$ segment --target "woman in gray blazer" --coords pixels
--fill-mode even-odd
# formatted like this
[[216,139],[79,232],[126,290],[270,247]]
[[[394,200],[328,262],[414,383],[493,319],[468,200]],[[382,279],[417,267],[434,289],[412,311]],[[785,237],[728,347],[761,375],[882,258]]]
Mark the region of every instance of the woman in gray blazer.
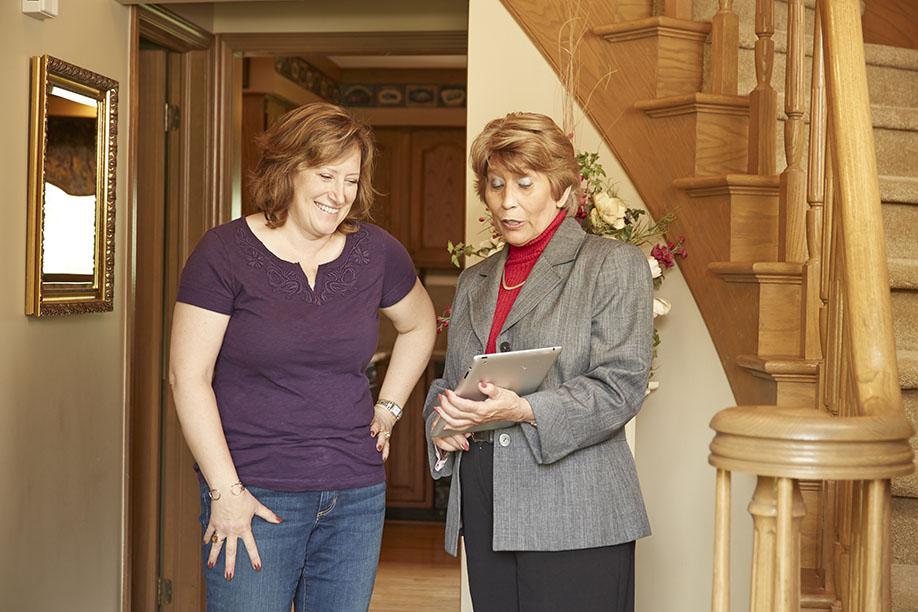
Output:
[[[579,202],[580,171],[571,142],[549,117],[532,113],[513,113],[489,123],[473,143],[469,157],[477,189],[507,247],[461,273],[452,307],[445,375],[433,383],[424,406],[432,477],[452,476],[446,528],[446,549],[455,556],[461,527],[467,555],[470,589],[475,612],[633,610],[634,541],[650,533],[632,455],[623,428],[642,406],[652,355],[652,278],[645,256],[635,246],[585,233],[572,217]],[[465,400],[452,392],[473,355],[562,345],[561,355],[536,392],[521,397],[510,390],[482,383],[486,401]],[[453,431],[492,421],[512,421],[517,424],[491,431],[430,438],[430,430],[439,418]]]

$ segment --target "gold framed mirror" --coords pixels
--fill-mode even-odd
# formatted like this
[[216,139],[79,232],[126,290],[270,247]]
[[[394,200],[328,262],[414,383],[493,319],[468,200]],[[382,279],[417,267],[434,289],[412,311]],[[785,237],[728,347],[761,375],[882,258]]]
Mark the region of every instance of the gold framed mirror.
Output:
[[32,58],[29,189],[28,208],[26,315],[38,316],[112,311],[113,307],[115,180],[117,153],[117,116],[118,82],[48,55]]

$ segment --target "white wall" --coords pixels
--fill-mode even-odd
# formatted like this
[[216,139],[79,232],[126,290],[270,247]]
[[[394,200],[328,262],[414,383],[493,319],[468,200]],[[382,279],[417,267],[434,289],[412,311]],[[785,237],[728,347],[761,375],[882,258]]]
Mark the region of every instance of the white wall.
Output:
[[[121,609],[123,474],[124,359],[122,355],[127,223],[125,182],[127,165],[129,10],[111,0],[60,0],[58,18],[42,22],[21,14],[19,1],[0,2],[0,68],[5,92],[0,115],[0,182],[4,187],[2,203],[4,223],[0,226],[0,466],[3,476],[0,510],[0,609],[27,612],[43,610],[106,612]],[[118,147],[115,313],[31,319],[24,316],[29,100],[29,57],[49,54],[119,81],[121,94]]]
[[[713,556],[714,469],[707,464],[708,446],[714,434],[707,426],[713,414],[735,402],[704,323],[679,270],[670,270],[658,295],[671,301],[674,310],[657,324],[663,339],[656,365],[661,388],[650,396],[636,420],[635,452],[645,498],[654,534],[637,543],[636,607],[639,612],[707,612],[710,608]],[[470,0],[469,15],[468,130],[469,143],[489,120],[517,110],[537,111],[553,117],[560,125],[564,91],[555,73],[498,0]],[[734,475],[734,519],[733,610],[748,608],[751,520],[745,510],[752,491],[752,477]],[[640,196],[589,120],[581,120],[575,132],[575,146],[578,150],[599,151],[606,171],[630,207],[645,208]],[[484,210],[468,181],[466,241],[481,242],[478,219]],[[691,252],[692,236],[687,236],[687,249]]]

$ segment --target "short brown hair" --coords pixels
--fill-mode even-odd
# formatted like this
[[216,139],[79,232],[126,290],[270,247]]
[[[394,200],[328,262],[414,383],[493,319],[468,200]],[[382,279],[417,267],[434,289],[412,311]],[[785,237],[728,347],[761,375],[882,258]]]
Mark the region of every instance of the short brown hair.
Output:
[[255,140],[262,156],[251,173],[251,194],[254,207],[264,213],[268,227],[275,228],[284,225],[293,195],[293,174],[301,168],[313,168],[343,159],[355,148],[360,154],[360,170],[357,194],[351,209],[339,228],[344,234],[356,231],[358,222],[367,219],[376,193],[371,184],[375,159],[375,143],[370,127],[356,119],[341,107],[327,103],[312,103],[297,108],[284,115],[269,129]]
[[570,215],[574,213],[579,203],[580,181],[580,167],[571,141],[551,118],[541,114],[528,112],[515,112],[489,122],[472,143],[470,151],[470,165],[475,177],[475,191],[484,203],[488,169],[493,166],[501,166],[516,174],[523,174],[533,171],[545,174],[551,186],[552,197],[560,198],[566,188],[572,188],[564,207]]

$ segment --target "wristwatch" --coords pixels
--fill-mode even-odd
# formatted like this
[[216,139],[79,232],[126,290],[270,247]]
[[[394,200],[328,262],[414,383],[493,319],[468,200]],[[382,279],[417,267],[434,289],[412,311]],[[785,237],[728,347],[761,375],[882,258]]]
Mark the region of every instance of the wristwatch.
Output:
[[382,406],[390,412],[395,418],[397,422],[401,418],[403,410],[399,405],[394,402],[390,400],[381,399],[376,401],[376,405]]

